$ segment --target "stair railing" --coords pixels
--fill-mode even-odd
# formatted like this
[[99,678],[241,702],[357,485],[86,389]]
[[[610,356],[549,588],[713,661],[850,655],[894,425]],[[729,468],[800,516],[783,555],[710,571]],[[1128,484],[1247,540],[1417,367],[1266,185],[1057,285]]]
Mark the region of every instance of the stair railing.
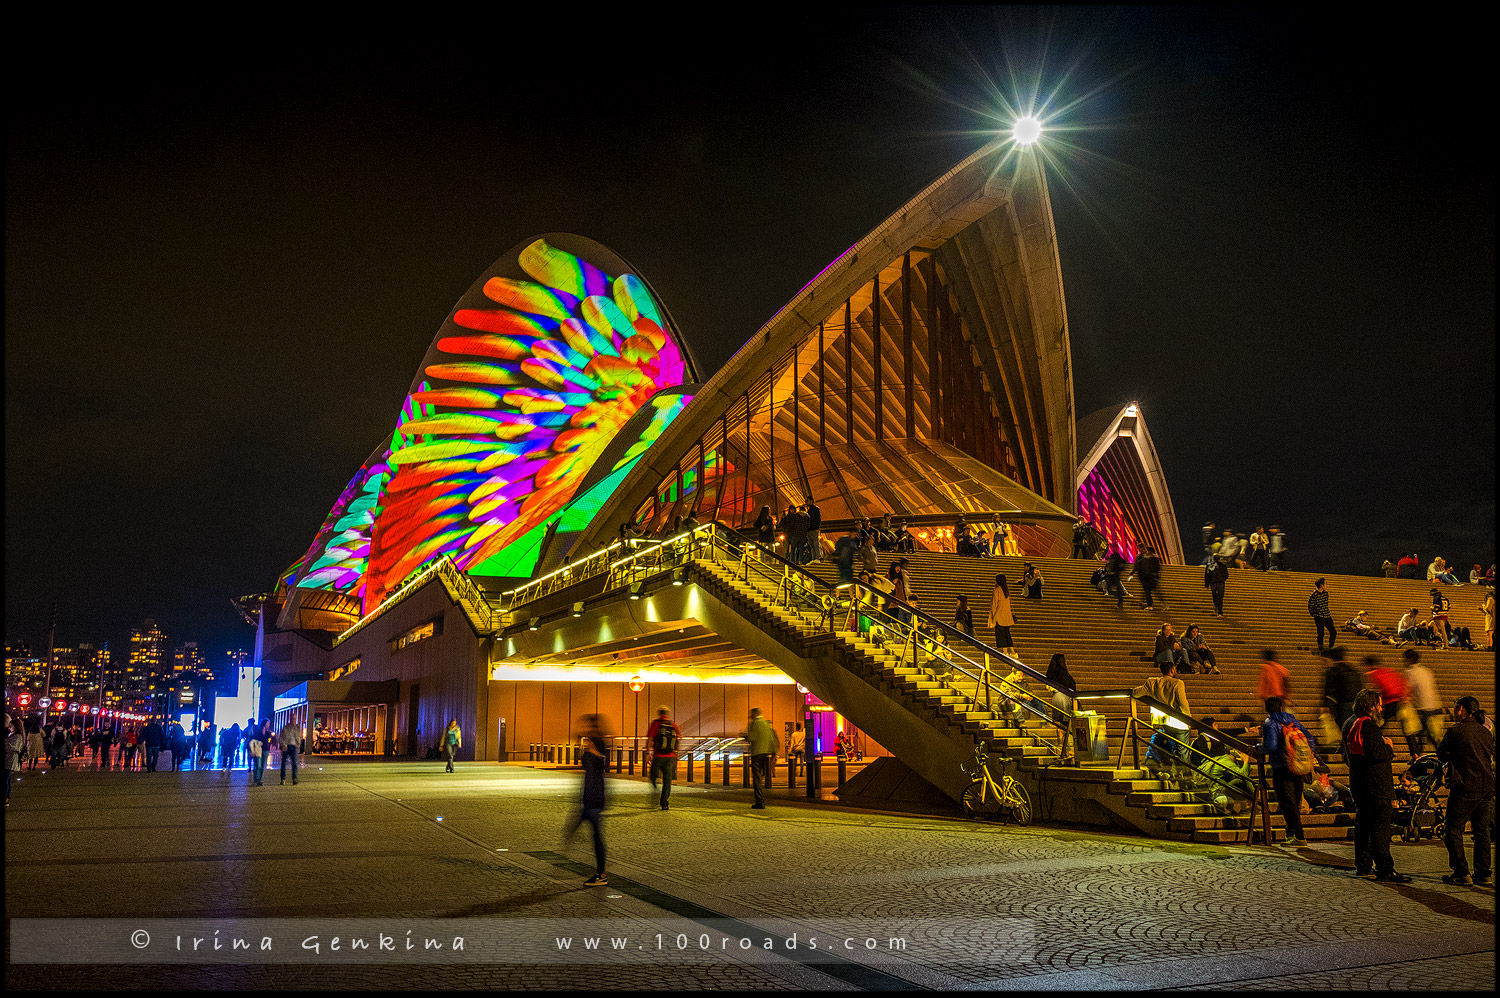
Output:
[[[1191,742],[1173,732],[1198,731],[1200,735],[1221,748],[1243,753],[1253,759],[1257,754],[1253,745],[1232,735],[1217,731],[1198,719],[1178,711],[1148,695],[1138,694],[1131,691],[1131,712],[1122,741],[1117,766],[1122,769],[1126,746],[1131,748],[1134,768],[1140,769],[1139,745],[1147,744],[1148,761],[1161,761],[1160,756],[1169,753],[1173,757],[1168,762],[1176,761],[1223,789],[1227,796],[1245,800],[1254,800],[1257,780],[1253,775],[1237,773],[1218,760],[1220,756],[1207,753],[1194,747]],[[1154,715],[1177,721],[1181,728],[1159,721],[1149,723],[1138,718],[1136,704],[1147,707]],[[1247,793],[1241,781],[1252,786]]]

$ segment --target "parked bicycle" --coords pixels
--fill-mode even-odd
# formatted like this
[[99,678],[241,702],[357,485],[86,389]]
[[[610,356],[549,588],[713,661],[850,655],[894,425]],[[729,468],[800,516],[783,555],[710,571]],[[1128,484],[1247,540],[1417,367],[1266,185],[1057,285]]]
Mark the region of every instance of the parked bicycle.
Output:
[[1007,809],[1017,825],[1028,825],[1032,814],[1031,802],[1024,787],[1003,771],[1004,767],[1016,762],[1016,758],[1003,756],[996,759],[1003,769],[999,781],[992,777],[988,766],[989,758],[982,745],[976,747],[974,763],[960,767],[973,781],[962,795],[962,804],[966,814],[976,820],[987,818]]

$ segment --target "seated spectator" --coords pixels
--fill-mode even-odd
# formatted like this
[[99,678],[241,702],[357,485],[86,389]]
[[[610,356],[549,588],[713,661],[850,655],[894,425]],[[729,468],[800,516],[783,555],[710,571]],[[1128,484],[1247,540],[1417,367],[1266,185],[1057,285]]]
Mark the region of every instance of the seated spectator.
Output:
[[1190,666],[1196,667],[1201,664],[1203,668],[1195,670],[1207,674],[1220,674],[1221,670],[1217,666],[1215,657],[1202,634],[1198,625],[1194,624],[1189,627],[1182,641],[1182,647],[1186,654]]
[[1174,633],[1170,623],[1163,623],[1156,635],[1155,649],[1153,659],[1158,665],[1174,663],[1182,674],[1193,674],[1193,667],[1188,663],[1188,658],[1179,638]]
[[1397,561],[1397,578],[1415,579],[1419,577],[1420,565],[1415,553],[1405,553]]
[[1346,631],[1374,640],[1382,640],[1394,637],[1393,632],[1383,631],[1368,623],[1368,610],[1361,610],[1343,626]]
[[1397,626],[1397,637],[1400,642],[1404,643],[1408,642],[1435,645],[1436,639],[1427,621],[1421,614],[1418,608],[1413,608],[1402,617]]
[[1108,595],[1106,572],[1104,567],[1101,563],[1094,570],[1088,583],[1102,594]]
[[1382,570],[1384,577],[1391,578],[1396,578],[1397,565],[1387,558],[1382,565]]
[[1461,585],[1458,579],[1448,568],[1443,558],[1438,557],[1427,567],[1427,581],[1439,581],[1451,586],[1457,586]]
[[900,525],[896,533],[896,550],[901,553],[912,553],[915,549],[915,541],[908,528],[904,520]]
[[1042,599],[1042,587],[1044,579],[1040,572],[1030,563],[1025,563],[1023,567],[1023,573],[1020,581],[1024,588],[1024,595],[1026,599],[1038,600]]
[[1479,564],[1474,564],[1470,573],[1470,584],[1481,584],[1484,580],[1484,576],[1482,568]]
[[1471,630],[1466,626],[1456,625],[1449,628],[1448,646],[1452,648],[1459,648],[1465,650],[1477,650],[1472,641]]
[[1484,584],[1493,588],[1496,582],[1496,565],[1492,564],[1486,572],[1484,579]]
[[1327,765],[1320,761],[1315,765],[1314,774],[1305,785],[1304,798],[1313,813],[1333,813],[1337,811],[1353,812],[1354,808],[1354,801],[1351,789],[1343,784],[1331,780],[1331,772]]

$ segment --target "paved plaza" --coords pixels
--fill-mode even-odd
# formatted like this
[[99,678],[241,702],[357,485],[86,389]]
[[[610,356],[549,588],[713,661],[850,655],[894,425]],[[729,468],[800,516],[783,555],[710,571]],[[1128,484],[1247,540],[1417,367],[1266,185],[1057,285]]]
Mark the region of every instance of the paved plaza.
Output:
[[[746,790],[680,786],[667,813],[653,806],[640,779],[613,778],[606,830],[610,852],[608,888],[583,888],[593,863],[587,826],[567,845],[561,835],[578,793],[578,773],[493,764],[464,764],[451,776],[437,763],[315,763],[298,785],[251,787],[245,773],[25,772],[5,817],[8,987],[727,989],[1489,989],[1495,984],[1493,890],[1443,885],[1446,856],[1440,845],[1394,845],[1398,868],[1415,876],[1413,885],[1384,885],[1351,877],[1351,844],[1319,844],[1299,850],[1203,846],[1043,827],[1027,828],[855,811],[783,798],[752,812]],[[17,963],[18,918],[135,919],[164,939],[175,919],[191,931],[291,919],[395,927],[433,918],[515,934],[510,956],[480,962],[426,958],[396,965],[292,963],[82,965]],[[669,942],[620,957],[560,950],[555,937],[590,933]],[[748,954],[721,940],[757,934],[801,941],[800,949]],[[815,955],[806,948],[811,938],[880,939],[881,953],[846,946]]]

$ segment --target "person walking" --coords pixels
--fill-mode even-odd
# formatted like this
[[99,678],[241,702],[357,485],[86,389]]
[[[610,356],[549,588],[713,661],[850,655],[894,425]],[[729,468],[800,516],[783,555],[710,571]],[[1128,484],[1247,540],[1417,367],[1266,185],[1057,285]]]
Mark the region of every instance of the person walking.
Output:
[[454,764],[457,753],[462,744],[461,730],[456,719],[451,719],[442,737],[442,744],[446,759],[446,773],[455,773]]
[[145,764],[147,772],[156,772],[160,753],[166,741],[165,734],[161,725],[153,718],[146,725],[142,733],[142,743],[145,749]]
[[1442,718],[1444,713],[1433,673],[1429,668],[1420,664],[1420,655],[1416,650],[1408,648],[1403,653],[1405,679],[1409,703],[1417,714],[1418,730],[1407,735],[1409,752],[1414,758],[1420,754],[1424,738],[1430,741],[1435,751],[1442,739]]
[[823,556],[821,545],[821,511],[815,502],[810,500],[805,507],[805,514],[808,520],[806,531],[807,558],[804,563],[822,560]]
[[1269,528],[1268,541],[1268,550],[1269,570],[1276,571],[1285,571],[1284,559],[1287,548],[1285,535],[1278,526],[1274,525]]
[[135,768],[136,758],[139,745],[139,732],[135,726],[131,726],[124,733],[122,737],[122,757],[121,761],[122,769],[129,771]]
[[955,613],[954,622],[961,631],[971,637],[973,636],[973,614],[968,602],[968,598],[963,595],[957,595],[957,608]]
[[764,789],[770,785],[772,761],[779,749],[779,739],[771,725],[763,718],[761,708],[755,707],[750,710],[749,723],[743,737],[747,740],[751,757],[751,768],[754,797],[753,809],[765,809]]
[[668,811],[672,783],[676,776],[677,758],[677,748],[681,739],[680,729],[670,718],[670,710],[666,705],[658,706],[656,719],[651,722],[646,735],[647,743],[653,748],[649,774],[650,783],[654,790],[660,780],[659,808]]
[[1216,556],[1219,560],[1227,565],[1233,564],[1240,559],[1240,541],[1238,537],[1232,530],[1225,529]]
[[1228,569],[1224,562],[1214,558],[1211,563],[1205,567],[1205,585],[1210,591],[1214,607],[1215,614],[1220,617],[1224,616],[1223,608],[1224,604],[1225,587],[1228,576]]
[[1112,550],[1109,554],[1104,567],[1107,593],[1116,597],[1117,601],[1117,609],[1123,609],[1124,595],[1124,590],[1121,578],[1126,566],[1125,561],[1118,551]]
[[27,749],[26,747],[27,768],[35,771],[41,758],[47,754],[47,749],[42,733],[40,723],[35,717],[25,723]]
[[1080,520],[1075,522],[1072,533],[1072,551],[1070,558],[1076,559],[1089,557],[1088,535],[1086,521]]
[[1356,805],[1355,828],[1355,875],[1364,878],[1372,876],[1379,882],[1410,883],[1412,878],[1396,873],[1390,849],[1394,788],[1391,766],[1394,755],[1392,740],[1381,735],[1379,722],[1373,716],[1381,708],[1381,695],[1376,689],[1364,689],[1355,699],[1355,713],[1343,727],[1344,754],[1349,763],[1350,786]]
[[773,549],[775,542],[775,532],[776,520],[768,504],[763,506],[754,524],[757,535],[757,539],[763,548]]
[[262,786],[264,774],[271,750],[273,735],[269,719],[265,719],[255,726],[251,744],[252,760],[252,776],[256,786]]
[[238,723],[236,722],[230,729],[221,729],[219,738],[220,768],[226,775],[233,765],[238,747],[241,740],[241,733]]
[[1014,652],[1011,630],[1015,623],[1005,574],[998,574],[995,578],[995,588],[992,598],[987,626],[994,629],[994,647],[1009,654]]
[[281,785],[285,785],[287,765],[290,761],[292,775],[292,782],[294,786],[298,784],[298,754],[303,748],[305,740],[301,727],[293,720],[289,720],[280,731],[278,738],[281,751],[280,771],[281,775]]
[[180,723],[173,720],[166,728],[166,742],[170,747],[173,759],[173,771],[180,771],[189,751],[189,741]]
[[115,737],[112,728],[104,728],[99,735],[100,757],[101,761],[100,768],[107,770],[111,768],[112,753]]
[[1328,647],[1333,648],[1336,642],[1336,627],[1329,608],[1329,596],[1326,590],[1326,579],[1320,578],[1314,582],[1314,590],[1308,601],[1308,611],[1313,618],[1317,629],[1317,641],[1319,653],[1323,650],[1323,632],[1326,628],[1328,634]]
[[1076,691],[1076,683],[1067,668],[1065,655],[1060,652],[1052,654],[1045,677],[1054,690],[1052,701],[1055,712],[1055,726],[1059,735],[1060,762],[1064,765],[1079,766],[1078,757],[1079,746],[1071,745],[1069,738],[1074,707],[1073,695]]
[[1265,528],[1261,525],[1252,534],[1250,540],[1252,551],[1250,560],[1251,566],[1262,572],[1269,570],[1269,563],[1267,553],[1269,541]]
[[1442,878],[1445,883],[1461,886],[1470,882],[1470,868],[1463,851],[1463,833],[1466,825],[1472,825],[1474,844],[1473,883],[1488,887],[1492,876],[1491,839],[1490,829],[1494,814],[1495,796],[1494,767],[1495,742],[1493,733],[1484,726],[1485,716],[1475,697],[1465,696],[1458,700],[1454,709],[1455,724],[1448,730],[1437,750],[1438,758],[1449,765],[1449,793],[1445,818],[1445,839],[1452,873]]
[[1380,693],[1383,705],[1383,709],[1378,722],[1382,732],[1387,724],[1394,719],[1400,722],[1400,708],[1408,699],[1408,691],[1404,675],[1382,664],[1373,656],[1366,656],[1364,660],[1369,682]]
[[584,886],[602,886],[607,884],[605,841],[602,826],[602,816],[606,803],[607,736],[603,729],[601,715],[589,714],[582,718],[581,744],[583,749],[582,765],[583,777],[579,809],[564,828],[564,843],[570,842],[583,822],[587,822],[592,829],[596,869],[594,875],[584,881]]
[[[1145,608],[1154,608],[1153,595],[1158,589],[1161,571],[1160,562],[1152,548],[1147,546],[1137,558],[1133,567],[1133,575],[1140,580],[1143,592],[1143,600]],[[1166,602],[1164,598],[1162,602],[1165,607]]]
[[1484,617],[1484,629],[1486,633],[1486,650],[1494,650],[1495,614],[1495,602],[1493,590],[1485,594],[1480,607]]
[[18,718],[11,719],[7,714],[4,749],[5,795],[5,806],[9,807],[11,802],[12,782],[21,770],[27,750],[28,740],[22,720]]
[[878,576],[878,564],[874,532],[870,531],[863,534],[857,553],[860,570],[868,573],[873,577]]
[[1358,669],[1346,661],[1343,647],[1325,650],[1324,657],[1328,664],[1324,672],[1324,706],[1331,714],[1336,727],[1342,731],[1346,723],[1354,714],[1354,702],[1360,690],[1364,688],[1365,678]]
[[[892,583],[892,596],[904,603],[911,603],[915,601],[915,597],[909,588],[905,570],[907,559],[903,558],[898,558],[890,564],[887,577]],[[895,619],[906,625],[910,625],[912,620],[910,611],[900,606],[891,607],[890,615]]]
[[[1311,774],[1315,758],[1316,744],[1312,736],[1287,708],[1282,699],[1273,696],[1265,700],[1266,718],[1262,725],[1262,738],[1257,753],[1271,765],[1272,785],[1285,826],[1286,837],[1283,844],[1293,846],[1305,845],[1301,816],[1304,778]],[[1306,745],[1297,745],[1299,737]],[[1306,772],[1299,772],[1298,767],[1305,768]]]
[[1280,699],[1285,704],[1290,704],[1292,700],[1289,671],[1276,660],[1277,653],[1275,649],[1262,649],[1261,656],[1263,660],[1260,668],[1256,690],[1257,698],[1262,702],[1272,697]]
[[88,742],[92,763],[97,769],[98,765],[101,743],[101,734],[98,728],[89,729]]

